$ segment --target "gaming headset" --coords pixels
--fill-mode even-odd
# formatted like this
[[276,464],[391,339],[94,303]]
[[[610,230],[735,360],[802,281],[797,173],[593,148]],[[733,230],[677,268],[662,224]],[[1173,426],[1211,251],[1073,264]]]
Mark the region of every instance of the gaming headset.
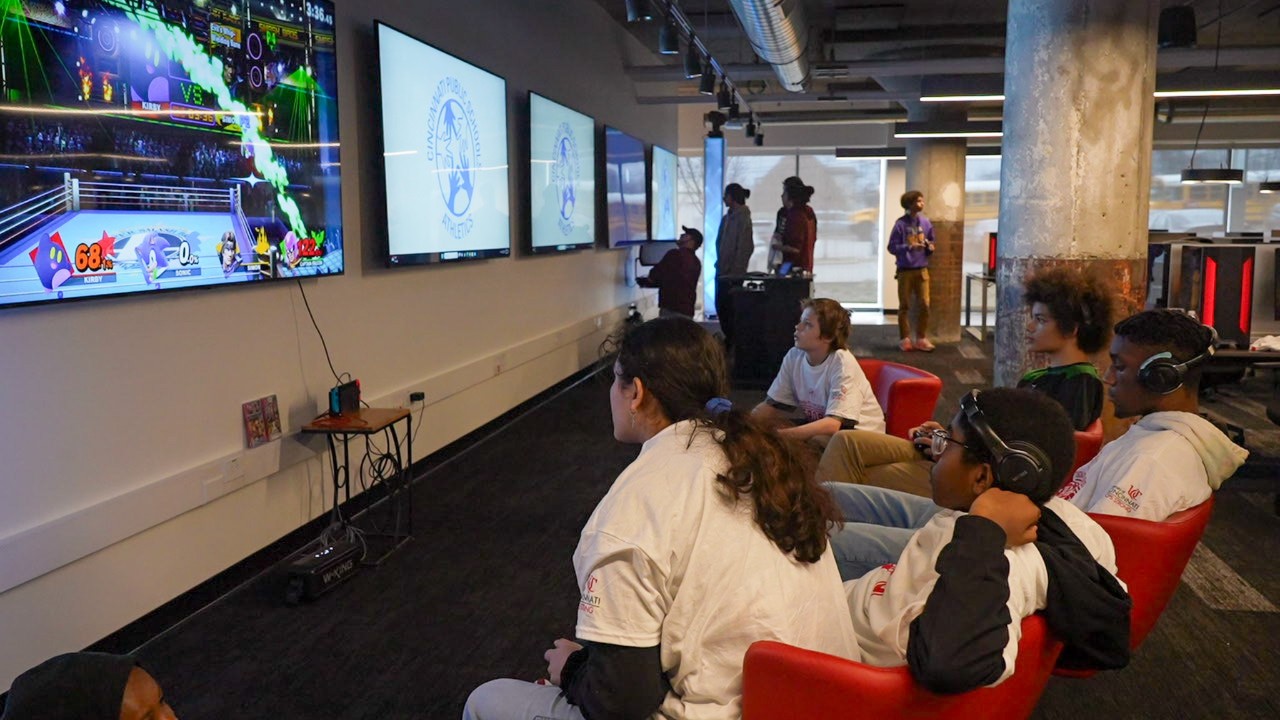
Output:
[[1205,361],[1215,353],[1219,335],[1214,328],[1206,325],[1212,336],[1205,350],[1185,362],[1177,363],[1170,352],[1166,351],[1154,354],[1145,360],[1139,368],[1138,381],[1146,389],[1157,394],[1164,395],[1171,394],[1183,386],[1187,372]]
[[1037,498],[1045,498],[1051,495],[1055,483],[1051,461],[1043,450],[1030,442],[1016,441],[1006,444],[992,429],[977,403],[979,391],[974,390],[961,398],[961,409],[973,430],[992,456],[996,487]]

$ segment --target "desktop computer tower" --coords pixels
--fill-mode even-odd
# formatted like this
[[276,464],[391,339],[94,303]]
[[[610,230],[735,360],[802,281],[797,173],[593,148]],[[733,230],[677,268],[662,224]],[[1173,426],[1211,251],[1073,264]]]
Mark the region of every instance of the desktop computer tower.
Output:
[[1195,312],[1202,322],[1215,328],[1221,341],[1242,349],[1249,348],[1252,323],[1254,273],[1256,249],[1251,246],[1231,245],[1187,244],[1181,246],[1180,285],[1176,294],[1178,302],[1169,305]]

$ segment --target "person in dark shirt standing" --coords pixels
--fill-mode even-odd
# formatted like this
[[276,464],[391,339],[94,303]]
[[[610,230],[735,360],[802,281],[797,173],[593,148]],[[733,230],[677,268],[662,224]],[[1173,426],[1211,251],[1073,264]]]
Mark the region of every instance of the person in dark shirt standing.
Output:
[[739,277],[746,274],[754,246],[750,208],[745,203],[751,192],[737,183],[731,183],[725,187],[724,198],[727,210],[721,221],[717,237],[716,286],[716,309],[726,344],[731,344],[733,316],[731,290],[734,285],[728,278]]
[[677,248],[668,252],[652,269],[647,277],[639,278],[637,282],[640,286],[658,288],[660,317],[680,316],[692,319],[696,303],[698,281],[701,275],[701,263],[696,254],[703,242],[703,235],[699,230],[682,226],[683,233],[677,241]]

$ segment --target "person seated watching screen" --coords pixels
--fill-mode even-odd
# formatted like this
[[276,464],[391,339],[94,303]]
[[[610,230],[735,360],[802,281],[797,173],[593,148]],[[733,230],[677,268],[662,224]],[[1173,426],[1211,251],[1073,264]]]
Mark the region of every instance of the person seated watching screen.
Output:
[[908,665],[916,680],[933,692],[955,693],[1002,682],[1014,672],[1022,619],[1043,610],[1051,629],[1064,640],[1071,666],[1099,669],[1121,667],[1128,662],[1129,597],[1116,576],[1114,548],[1108,534],[1081,510],[1054,496],[1073,461],[1075,452],[1070,422],[1061,406],[1039,393],[1024,389],[999,388],[967,395],[948,429],[930,433],[936,459],[931,472],[932,500],[878,488],[885,523],[895,520],[912,535],[895,562],[872,569],[844,585],[864,663],[881,666]]
[[[1103,349],[1109,337],[1113,311],[1108,289],[1095,278],[1065,268],[1047,270],[1027,280],[1024,297],[1030,316],[1026,327],[1029,351],[1048,354],[1048,366],[1025,373],[1016,386],[1040,390],[1064,406],[1076,430],[1084,430],[1101,415],[1103,386],[1088,356]],[[838,432],[828,444],[819,463],[818,478],[825,482],[845,482],[889,488],[928,497],[930,493],[928,443],[915,444],[909,439],[857,430]],[[931,421],[910,431],[913,437],[942,427]]]
[[1207,500],[1245,461],[1249,454],[1198,413],[1198,390],[1203,364],[1212,353],[1216,339],[1214,331],[1189,315],[1176,310],[1160,309],[1140,312],[1117,323],[1110,349],[1111,365],[1102,378],[1118,418],[1139,418],[1119,438],[1105,445],[1093,459],[1078,469],[1059,493],[1059,497],[1091,513],[1114,514],[1161,522],[1175,512],[1193,507]]
[[881,433],[885,430],[884,414],[864,373],[847,346],[851,328],[848,312],[836,301],[822,298],[805,300],[794,334],[794,347],[785,355],[778,373],[767,392],[766,400],[752,409],[753,416],[778,429],[779,434],[795,439],[825,441],[840,429],[855,427]]
[[573,560],[581,594],[577,604],[577,642],[559,638],[546,654],[549,677],[541,683],[497,679],[476,689],[465,704],[464,719],[698,718],[727,719],[741,717],[742,660],[750,643],[767,638],[855,660],[860,658],[826,533],[836,514],[830,496],[806,472],[803,447],[768,430],[723,399],[730,387],[721,343],[691,320],[660,317],[629,330],[620,338],[609,396],[615,439],[642,445],[638,458],[620,475],[584,526]]
[[696,254],[703,242],[703,234],[695,228],[683,227],[675,249],[668,251],[650,271],[647,277],[637,278],[637,283],[643,287],[659,288],[659,317],[679,316],[692,319],[695,311],[698,284],[701,274],[701,263]]
[[1,720],[176,720],[176,715],[165,699],[157,681],[131,657],[91,652],[78,652],[59,655],[21,674],[12,683]]

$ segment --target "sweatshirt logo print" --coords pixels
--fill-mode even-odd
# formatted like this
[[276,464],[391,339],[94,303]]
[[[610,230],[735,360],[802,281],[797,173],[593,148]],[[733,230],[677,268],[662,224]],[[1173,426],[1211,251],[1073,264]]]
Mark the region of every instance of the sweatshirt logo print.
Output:
[[599,579],[593,574],[589,578],[581,595],[579,605],[579,611],[588,614],[594,614],[602,604],[600,596],[594,593]]

